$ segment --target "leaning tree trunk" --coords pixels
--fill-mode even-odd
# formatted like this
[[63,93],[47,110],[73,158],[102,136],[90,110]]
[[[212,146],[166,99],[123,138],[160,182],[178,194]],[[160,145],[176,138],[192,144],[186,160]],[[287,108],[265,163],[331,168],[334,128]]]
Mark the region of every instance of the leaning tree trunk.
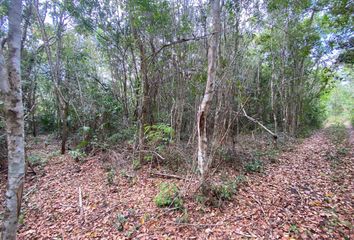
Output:
[[10,6],[9,13],[9,29],[7,41],[8,45],[7,72],[2,60],[1,73],[1,90],[4,97],[6,122],[6,126],[8,149],[8,179],[6,195],[6,205],[4,219],[4,228],[1,238],[8,240],[16,239],[17,225],[21,207],[22,194],[25,175],[25,162],[24,139],[24,113],[22,100],[21,73],[20,65],[21,61],[21,28],[22,0],[12,0]]
[[208,159],[207,152],[208,145],[207,142],[207,116],[211,103],[213,97],[216,74],[217,56],[217,52],[219,40],[219,36],[221,27],[220,20],[220,0],[211,0],[211,7],[212,21],[213,27],[211,36],[209,40],[208,59],[208,73],[206,87],[204,95],[201,103],[199,107],[197,118],[198,142],[198,170],[199,170],[202,183],[204,182],[207,173],[212,159]]

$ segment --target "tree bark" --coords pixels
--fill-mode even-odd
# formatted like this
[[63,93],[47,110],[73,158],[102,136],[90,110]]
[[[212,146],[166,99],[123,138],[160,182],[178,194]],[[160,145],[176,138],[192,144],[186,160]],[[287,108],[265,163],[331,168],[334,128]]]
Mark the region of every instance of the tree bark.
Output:
[[212,0],[211,3],[212,25],[213,27],[211,36],[209,40],[208,61],[208,73],[206,86],[204,95],[198,111],[197,118],[198,144],[198,168],[200,175],[200,177],[203,184],[207,173],[212,159],[208,159],[207,152],[208,145],[207,142],[207,117],[208,113],[214,93],[214,88],[216,76],[217,54],[218,47],[219,41],[219,36],[221,27],[220,20],[220,0]]
[[149,86],[148,69],[146,55],[144,46],[142,41],[136,29],[134,27],[133,29],[133,34],[138,46],[140,54],[140,65],[141,63],[140,69],[141,87],[141,91],[140,93],[141,95],[139,107],[139,135],[138,140],[139,158],[140,162],[142,162],[144,157],[144,155],[142,151],[141,151],[144,147],[145,143],[144,138],[145,138],[144,133],[144,128],[147,123],[149,106],[150,101],[149,96]]
[[6,205],[4,219],[4,227],[1,238],[8,240],[16,239],[17,225],[21,207],[22,196],[25,173],[24,126],[24,113],[22,99],[21,76],[21,36],[22,0],[12,0],[10,6],[8,15],[9,19],[9,29],[7,42],[8,44],[7,69],[6,69],[3,56],[1,63],[1,90],[4,97],[6,121],[6,126],[8,149],[8,179],[6,195]]

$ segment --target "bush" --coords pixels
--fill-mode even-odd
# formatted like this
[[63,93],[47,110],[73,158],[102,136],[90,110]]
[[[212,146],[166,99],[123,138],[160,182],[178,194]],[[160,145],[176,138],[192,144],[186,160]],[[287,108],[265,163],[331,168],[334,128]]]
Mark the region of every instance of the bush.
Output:
[[136,132],[136,127],[131,127],[127,128],[123,128],[117,133],[115,133],[108,138],[108,143],[111,144],[115,144],[119,143],[133,139]]
[[245,171],[248,172],[261,172],[263,168],[263,165],[261,161],[257,160],[253,160],[252,162],[247,163],[244,167]]
[[230,181],[213,187],[213,192],[216,198],[223,201],[229,201],[231,200],[233,195],[237,192],[237,185],[235,181]]
[[73,150],[69,151],[70,156],[77,161],[83,161],[86,156],[86,154],[79,150]]
[[48,155],[48,159],[53,159],[51,158],[57,157],[61,155],[61,152],[58,150],[52,152]]
[[180,196],[178,187],[175,184],[163,183],[160,186],[160,190],[159,192],[154,199],[154,201],[157,207],[172,207],[180,209],[183,208],[183,202]]
[[28,159],[29,162],[32,167],[36,167],[38,166],[40,167],[44,167],[47,162],[47,160],[40,157],[41,156],[35,155],[29,155],[27,159]]
[[114,168],[110,168],[108,172],[107,170],[107,181],[108,185],[113,185],[115,177],[115,172]]
[[173,134],[173,128],[166,124],[161,123],[159,124],[158,124],[150,126],[145,126],[144,131],[145,131],[145,135],[147,140],[150,145],[165,145],[169,143],[171,138]]
[[123,231],[124,229],[124,224],[129,220],[122,214],[118,214],[116,217],[115,224],[114,224],[117,230],[119,231]]

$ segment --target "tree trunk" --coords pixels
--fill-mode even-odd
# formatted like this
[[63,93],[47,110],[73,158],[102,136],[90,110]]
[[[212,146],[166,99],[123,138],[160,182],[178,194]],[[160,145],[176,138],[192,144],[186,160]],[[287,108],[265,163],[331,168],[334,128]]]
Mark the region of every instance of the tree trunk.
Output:
[[202,183],[204,182],[207,173],[212,159],[208,159],[207,152],[208,145],[207,144],[207,115],[210,107],[214,92],[214,87],[216,75],[217,56],[217,52],[219,41],[219,36],[221,27],[220,24],[220,0],[212,0],[211,5],[212,23],[213,25],[212,34],[209,41],[208,60],[208,73],[206,87],[204,95],[198,111],[197,118],[198,144],[198,170],[199,170]]
[[68,136],[68,123],[67,121],[68,117],[68,113],[69,107],[68,109],[68,104],[69,103],[65,102],[63,108],[61,112],[61,123],[62,127],[61,140],[62,140],[61,145],[61,154],[65,154],[66,150],[66,144]]
[[141,151],[144,147],[145,143],[144,138],[144,128],[147,123],[148,113],[150,100],[149,97],[149,88],[148,69],[147,62],[144,45],[136,29],[133,29],[133,34],[138,46],[140,54],[140,64],[141,64],[140,68],[141,90],[140,95],[141,95],[140,99],[139,114],[138,112],[139,118],[139,142],[138,146],[139,152],[139,159],[141,163],[144,157],[143,151]]
[[277,133],[277,116],[276,103],[276,99],[275,82],[276,78],[275,67],[275,60],[273,55],[272,58],[272,66],[271,81],[270,85],[271,95],[271,104],[274,127],[274,131],[276,135]]
[[1,90],[4,97],[6,121],[6,126],[8,149],[8,179],[6,195],[6,205],[4,217],[4,228],[1,238],[8,240],[16,239],[17,225],[21,207],[22,196],[25,173],[24,128],[24,113],[22,99],[21,74],[20,64],[21,62],[21,28],[22,0],[13,0],[10,5],[9,14],[9,29],[7,42],[8,46],[7,71],[6,71],[3,56],[1,63]]

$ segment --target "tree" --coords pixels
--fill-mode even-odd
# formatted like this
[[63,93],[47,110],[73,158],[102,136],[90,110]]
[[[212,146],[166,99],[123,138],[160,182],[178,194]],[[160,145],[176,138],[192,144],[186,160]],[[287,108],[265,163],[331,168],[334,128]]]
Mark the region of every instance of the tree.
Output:
[[63,75],[61,70],[62,64],[62,57],[63,45],[62,43],[63,33],[65,29],[66,10],[62,7],[60,2],[53,2],[53,7],[52,20],[54,21],[56,29],[55,35],[56,39],[56,51],[54,55],[50,45],[50,38],[46,29],[45,24],[45,16],[43,19],[40,13],[39,4],[38,0],[35,0],[35,11],[39,27],[41,32],[48,61],[55,94],[58,107],[58,112],[60,117],[61,131],[61,153],[65,155],[66,148],[66,144],[69,132],[67,119],[69,114],[69,100],[64,95],[62,90],[63,80]]
[[5,40],[8,46],[6,66],[2,50],[1,48],[0,68],[1,76],[1,91],[4,99],[6,116],[6,127],[8,150],[8,179],[6,195],[6,204],[4,226],[2,238],[7,240],[16,239],[17,225],[21,207],[22,196],[25,173],[24,126],[24,112],[22,100],[21,77],[21,39],[22,35],[21,30],[22,4],[22,0],[12,0],[9,8],[8,17],[9,27],[7,39]]
[[212,29],[211,36],[209,41],[208,60],[208,72],[206,85],[204,95],[198,111],[197,118],[198,140],[198,168],[201,177],[201,181],[203,182],[207,173],[212,159],[208,159],[207,152],[208,148],[207,141],[207,117],[208,113],[214,93],[214,87],[216,79],[217,57],[219,38],[221,28],[220,17],[220,0],[211,0]]

